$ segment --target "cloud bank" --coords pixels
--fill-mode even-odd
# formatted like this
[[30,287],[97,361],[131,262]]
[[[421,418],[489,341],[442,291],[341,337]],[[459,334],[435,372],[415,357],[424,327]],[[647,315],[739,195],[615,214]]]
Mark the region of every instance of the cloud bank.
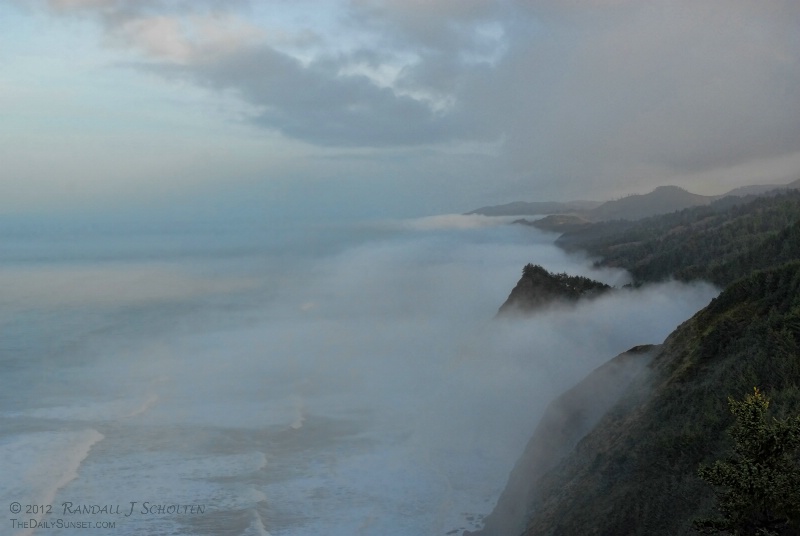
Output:
[[202,88],[222,100],[238,99],[241,113],[231,120],[298,144],[306,158],[298,174],[375,177],[411,188],[419,182],[457,184],[474,194],[491,192],[494,198],[607,198],[615,193],[642,192],[659,183],[673,182],[707,194],[750,182],[793,180],[800,172],[800,40],[800,7],[792,0],[713,0],[699,4],[687,0],[646,2],[571,0],[566,2],[343,0],[327,2],[131,0],[47,0],[38,5],[57,20],[93,20],[102,33],[102,46],[118,54],[117,64],[182,87]]

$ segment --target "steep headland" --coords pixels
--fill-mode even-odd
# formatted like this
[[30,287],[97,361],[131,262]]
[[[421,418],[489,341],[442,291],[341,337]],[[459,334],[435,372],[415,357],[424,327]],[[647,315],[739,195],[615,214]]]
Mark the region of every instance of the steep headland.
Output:
[[[631,534],[672,536],[693,534],[692,519],[713,514],[715,492],[697,477],[698,466],[726,455],[732,447],[725,433],[732,421],[726,406],[727,396],[745,394],[756,384],[768,392],[779,415],[800,413],[800,261],[758,272],[731,285],[709,305],[674,331],[660,347],[646,348],[654,353],[653,358],[630,351],[614,359],[551,404],[510,476],[508,484],[494,511],[487,518],[481,536],[522,535],[526,536],[590,534],[605,535]],[[633,357],[641,368],[626,369],[630,376],[616,376],[612,368]]]
[[[671,333],[634,375],[618,382],[603,380],[602,367],[551,404],[510,476],[508,484],[493,513],[487,517],[481,536],[526,536],[590,534],[693,535],[692,519],[714,515],[715,491],[697,476],[697,468],[729,454],[733,445],[725,432],[733,422],[726,403],[729,396],[740,397],[757,385],[773,400],[774,416],[800,415],[800,192],[787,192],[762,198],[734,198],[636,222],[599,222],[564,234],[558,241],[564,248],[583,249],[602,258],[599,264],[627,268],[640,284],[675,277],[685,280],[708,279],[726,287],[718,297]],[[800,536],[800,514],[778,534]],[[591,415],[580,413],[590,407]]]
[[556,274],[550,272],[538,265],[528,264],[523,269],[521,278],[499,310],[497,315],[504,315],[516,312],[529,313],[552,303],[565,302],[575,302],[580,299],[596,296],[611,289],[609,285],[581,276],[570,276],[564,273]]
[[713,514],[715,491],[697,477],[698,466],[728,454],[732,446],[724,431],[733,423],[725,401],[729,395],[741,396],[759,385],[768,392],[778,413],[798,414],[800,406],[800,262],[757,273],[730,286],[718,298],[671,334],[646,370],[635,379],[622,397],[559,465],[537,481],[535,499],[528,505],[525,536],[592,534],[693,535],[692,519]]

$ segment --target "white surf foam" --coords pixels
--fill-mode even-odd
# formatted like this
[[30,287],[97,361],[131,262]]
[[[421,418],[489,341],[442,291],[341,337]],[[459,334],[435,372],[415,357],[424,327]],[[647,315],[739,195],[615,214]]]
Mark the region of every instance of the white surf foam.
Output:
[[[79,469],[93,446],[105,437],[96,430],[86,429],[79,431],[55,432],[41,432],[19,435],[0,445],[4,481],[0,492],[2,504],[18,503],[43,505],[52,504],[58,491],[77,477]],[[19,515],[21,519],[42,519],[42,513],[30,515],[23,511]],[[15,534],[19,536],[26,536],[32,534],[34,529],[25,529]]]
[[253,521],[242,534],[241,536],[271,536],[271,533],[267,530],[261,517],[258,512],[254,510],[253,513]]

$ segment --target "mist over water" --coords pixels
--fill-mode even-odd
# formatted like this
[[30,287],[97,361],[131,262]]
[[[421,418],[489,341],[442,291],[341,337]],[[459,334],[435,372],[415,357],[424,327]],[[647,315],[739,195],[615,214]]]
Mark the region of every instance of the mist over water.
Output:
[[[450,215],[412,220],[345,222],[329,224],[86,226],[70,230],[19,226],[8,230],[0,254],[0,466],[0,504],[54,504],[50,515],[20,515],[25,520],[116,521],[113,534],[348,535],[442,535],[455,529],[470,528],[491,509],[546,404],[605,361],[636,344],[657,343],[718,293],[712,286],[671,283],[613,293],[574,308],[558,308],[525,318],[492,320],[528,262],[617,284],[625,281],[625,273],[592,271],[588,259],[563,253],[552,245],[553,235],[487,218]],[[62,515],[61,504],[67,502],[91,505],[137,505],[134,515]],[[174,515],[138,512],[144,502],[204,506],[203,514]],[[18,529],[13,534],[84,534],[86,529]]]

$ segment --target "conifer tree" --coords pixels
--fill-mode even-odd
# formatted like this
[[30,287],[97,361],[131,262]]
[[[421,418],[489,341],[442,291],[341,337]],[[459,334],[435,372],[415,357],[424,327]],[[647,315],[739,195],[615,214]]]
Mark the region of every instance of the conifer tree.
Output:
[[694,529],[706,534],[730,534],[736,536],[800,536],[800,416],[780,420],[767,417],[770,399],[754,387],[754,391],[742,400],[728,399],[730,408],[736,420],[730,432],[734,442],[733,455],[708,466],[701,467],[698,473],[701,478],[716,488],[720,517],[694,521]]

